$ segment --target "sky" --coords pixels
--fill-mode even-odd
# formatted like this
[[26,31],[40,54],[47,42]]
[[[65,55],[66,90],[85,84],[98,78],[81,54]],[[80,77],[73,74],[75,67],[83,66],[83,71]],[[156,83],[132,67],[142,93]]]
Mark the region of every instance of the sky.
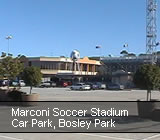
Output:
[[[7,52],[8,44],[5,38],[8,35],[12,35],[13,37],[9,42],[9,47],[10,53],[16,55],[20,54],[28,56],[64,56],[69,57],[72,50],[76,49],[79,50],[82,57],[87,56],[100,56],[98,55],[108,56],[109,55],[118,56],[123,49],[123,45],[128,42],[128,51],[131,53],[137,53],[135,54],[145,53],[146,47],[145,48],[146,40],[146,0],[0,0],[0,52]],[[158,10],[158,17],[157,25],[160,25],[160,7]],[[160,40],[160,28],[158,27],[158,40]],[[101,49],[96,49],[97,44],[101,46]],[[158,5],[160,6],[160,2]]]

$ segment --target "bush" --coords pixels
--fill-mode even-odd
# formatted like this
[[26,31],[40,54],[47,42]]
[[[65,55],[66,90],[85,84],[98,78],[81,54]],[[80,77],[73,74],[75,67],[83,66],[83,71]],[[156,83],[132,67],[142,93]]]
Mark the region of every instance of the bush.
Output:
[[33,67],[28,67],[24,69],[23,76],[22,76],[25,83],[29,86],[30,86],[30,95],[31,93],[32,87],[35,86],[39,85],[40,84],[42,79],[42,75],[40,69],[37,67],[35,67],[31,66]]
[[4,57],[3,57],[0,63],[0,74],[1,78],[7,78],[8,80],[12,80],[16,78],[23,70],[24,69],[24,65],[22,61],[21,63],[20,57],[13,58],[12,56],[6,56]]
[[134,76],[134,80],[133,78],[134,83],[138,88],[147,90],[147,100],[149,99],[148,97],[150,92],[150,101],[151,99],[151,90],[156,89],[160,89],[160,68],[158,66],[149,64],[144,64],[146,65],[142,65],[137,71]]
[[13,100],[14,101],[21,101],[22,99],[22,94],[23,94],[25,93],[18,90],[11,90],[13,91],[9,91],[7,94],[7,96]]

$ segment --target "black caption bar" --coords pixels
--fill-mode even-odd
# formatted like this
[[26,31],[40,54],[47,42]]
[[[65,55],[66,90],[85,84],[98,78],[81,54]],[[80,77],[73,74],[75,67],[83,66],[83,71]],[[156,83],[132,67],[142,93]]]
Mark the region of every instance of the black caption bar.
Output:
[[[28,133],[32,132],[38,133],[36,132],[49,133],[72,133],[70,132],[79,133],[99,133],[104,132],[108,133],[115,132],[147,132],[160,133],[160,109],[159,111],[160,102],[85,102],[50,102],[44,101],[46,102],[7,102],[7,105],[1,102],[0,109],[0,133],[16,133],[14,132],[21,133],[19,132]],[[32,105],[30,106],[24,106],[26,105]]]

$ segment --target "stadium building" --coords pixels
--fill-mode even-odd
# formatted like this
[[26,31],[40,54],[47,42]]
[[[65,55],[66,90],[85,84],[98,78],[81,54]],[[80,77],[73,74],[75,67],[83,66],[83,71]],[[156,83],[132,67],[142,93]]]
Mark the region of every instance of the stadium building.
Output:
[[99,67],[101,66],[100,61],[94,60],[90,60],[88,57],[80,58],[77,63],[76,67],[74,67],[74,63],[72,59],[71,58],[61,57],[28,57],[25,65],[28,66],[35,66],[40,68],[43,75],[43,81],[48,81],[56,79],[64,79],[71,80],[75,78],[80,78],[84,79],[85,78],[97,76],[99,71]]

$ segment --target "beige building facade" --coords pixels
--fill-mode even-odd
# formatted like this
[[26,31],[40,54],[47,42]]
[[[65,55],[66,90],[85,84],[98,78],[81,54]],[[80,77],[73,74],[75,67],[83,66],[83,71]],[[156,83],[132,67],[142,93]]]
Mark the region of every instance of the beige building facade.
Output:
[[[87,57],[82,58],[78,60],[74,65],[74,63],[71,58],[59,57],[31,57],[27,58],[26,66],[35,66],[40,68],[44,79],[48,80],[51,78],[56,77],[64,79],[71,79],[75,77],[81,77],[94,76],[98,75],[99,69],[99,68],[101,65],[100,61],[95,60],[91,60]],[[76,67],[73,66],[76,65]]]

